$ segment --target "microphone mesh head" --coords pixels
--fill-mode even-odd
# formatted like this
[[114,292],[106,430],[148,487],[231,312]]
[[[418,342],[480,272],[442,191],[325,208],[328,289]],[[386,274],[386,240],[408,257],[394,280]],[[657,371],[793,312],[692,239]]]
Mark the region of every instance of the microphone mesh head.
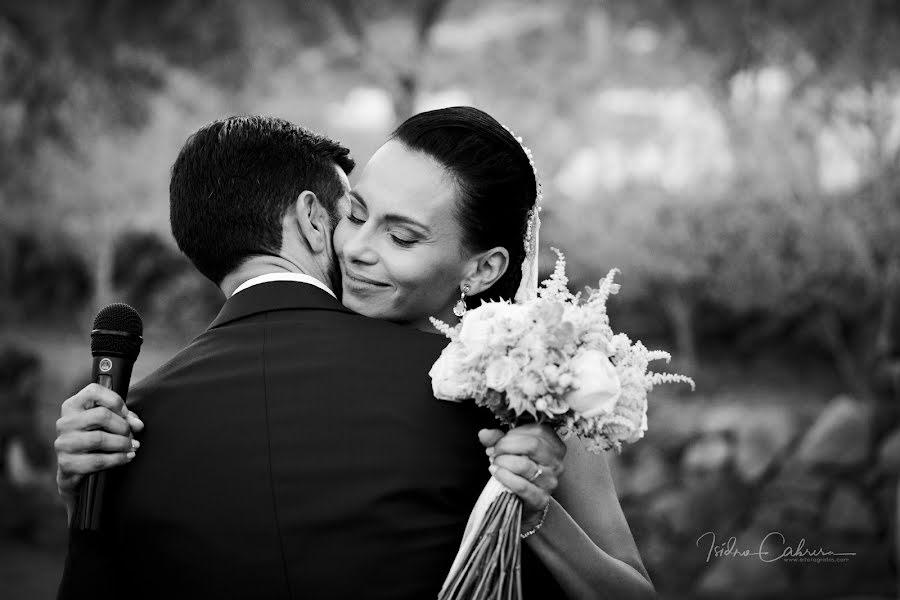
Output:
[[[133,360],[137,357],[142,342],[143,324],[140,316],[135,309],[125,303],[113,303],[100,310],[95,318],[91,338],[91,349],[93,355],[117,355]],[[96,330],[102,330],[111,333],[97,333]]]

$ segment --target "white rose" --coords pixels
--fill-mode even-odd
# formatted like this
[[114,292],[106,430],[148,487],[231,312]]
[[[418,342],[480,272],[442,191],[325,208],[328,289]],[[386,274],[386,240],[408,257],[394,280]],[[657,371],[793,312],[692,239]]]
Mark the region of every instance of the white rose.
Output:
[[500,303],[485,303],[480,306],[467,312],[462,320],[462,326],[460,330],[458,338],[460,342],[478,347],[486,344],[493,334],[500,310]]
[[617,374],[613,365],[605,354],[597,350],[588,350],[578,353],[571,362],[571,369],[575,373],[578,387],[566,396],[565,401],[571,408],[582,416],[588,418],[612,412],[621,393],[621,385]]
[[486,385],[490,388],[499,391],[504,391],[515,376],[518,370],[518,366],[515,360],[507,356],[503,356],[491,361],[487,368],[485,374]]
[[442,353],[429,372],[432,382],[433,394],[437,399],[459,401],[470,398],[473,394],[472,379],[470,371],[465,365],[465,348],[458,344],[452,342]]

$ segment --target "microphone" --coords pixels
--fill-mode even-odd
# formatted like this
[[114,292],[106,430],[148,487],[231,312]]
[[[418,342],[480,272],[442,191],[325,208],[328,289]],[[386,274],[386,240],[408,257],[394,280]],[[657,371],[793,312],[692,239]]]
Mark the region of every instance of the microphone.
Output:
[[[124,401],[127,396],[133,365],[139,353],[142,342],[143,325],[141,318],[135,309],[125,303],[113,303],[100,310],[95,318],[91,335],[91,350],[93,358],[92,381],[116,392]],[[99,525],[105,476],[103,472],[89,474],[82,483],[75,509],[73,524],[76,529],[99,531]]]

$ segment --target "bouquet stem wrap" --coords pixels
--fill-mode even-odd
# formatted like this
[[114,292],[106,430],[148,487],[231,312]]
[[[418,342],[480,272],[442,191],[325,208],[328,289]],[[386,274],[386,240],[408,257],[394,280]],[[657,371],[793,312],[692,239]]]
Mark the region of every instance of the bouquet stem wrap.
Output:
[[522,596],[521,575],[521,544],[520,531],[522,508],[521,502],[512,492],[492,476],[479,497],[469,517],[460,547],[439,595],[439,600],[479,600],[483,599],[520,600]]

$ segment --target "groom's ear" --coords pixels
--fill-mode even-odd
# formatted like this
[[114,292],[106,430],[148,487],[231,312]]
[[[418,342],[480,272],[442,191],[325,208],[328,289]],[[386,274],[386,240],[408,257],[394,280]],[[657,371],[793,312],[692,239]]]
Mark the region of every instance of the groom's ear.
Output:
[[480,253],[474,257],[469,273],[465,280],[470,286],[469,295],[476,295],[488,289],[498,281],[505,273],[509,265],[509,254],[507,249],[502,247],[496,247],[490,250]]
[[295,215],[297,226],[301,235],[313,253],[317,254],[325,251],[330,243],[331,235],[331,217],[319,201],[315,193],[307,190],[300,194],[294,206]]

